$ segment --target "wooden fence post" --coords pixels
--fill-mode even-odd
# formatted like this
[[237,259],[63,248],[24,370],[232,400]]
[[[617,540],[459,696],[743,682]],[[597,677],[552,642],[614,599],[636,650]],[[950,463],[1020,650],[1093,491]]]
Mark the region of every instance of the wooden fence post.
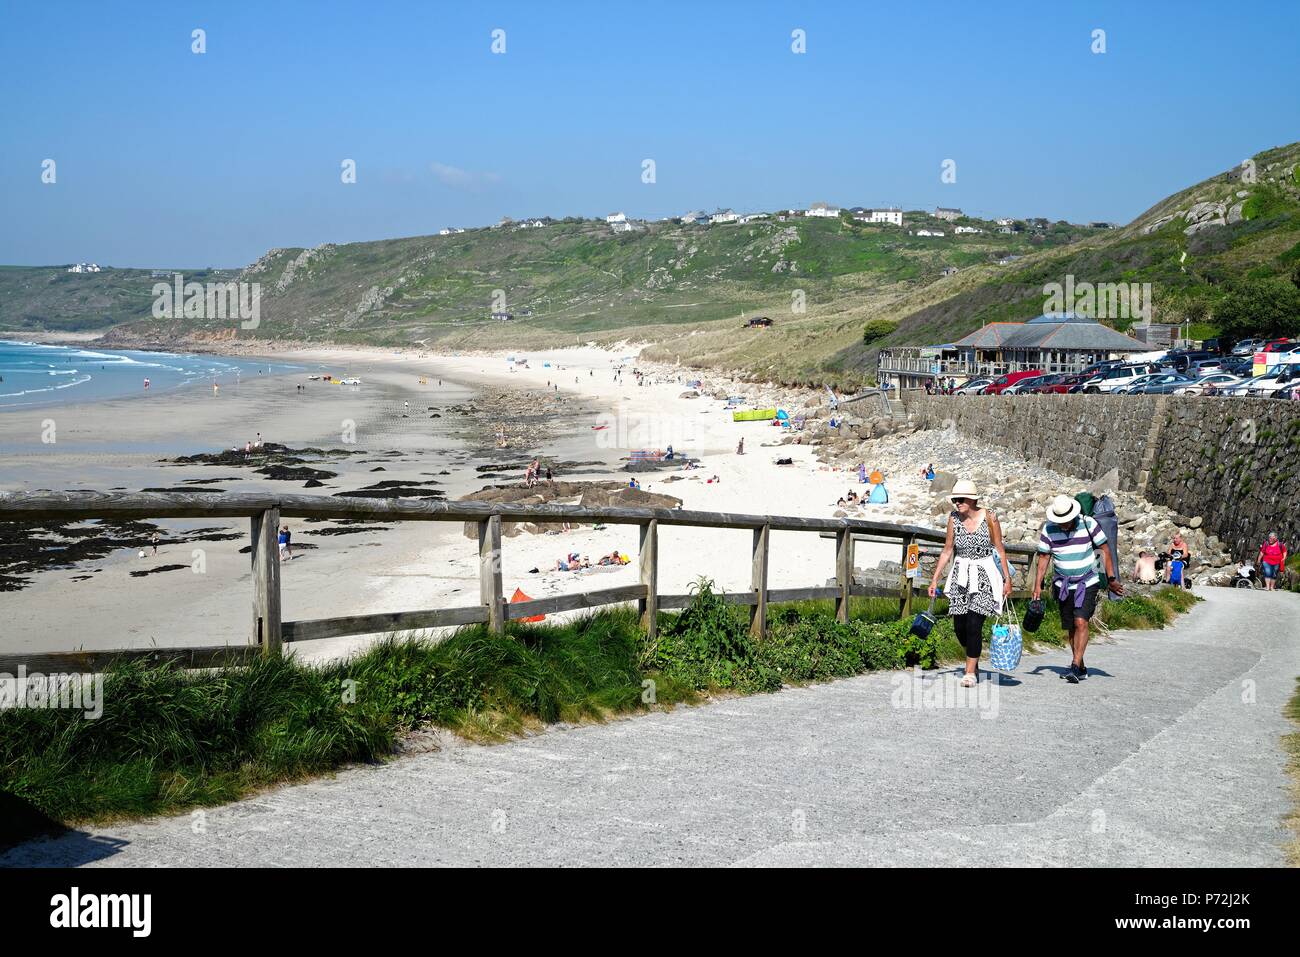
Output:
[[750,633],[759,639],[765,635],[767,626],[768,572],[768,561],[770,537],[770,526],[766,524],[753,530],[753,543],[751,585],[755,593],[756,600],[750,611]]
[[851,529],[843,528],[836,531],[836,584],[839,590],[836,600],[835,614],[838,621],[848,623],[854,560],[854,546]]
[[252,578],[254,587],[252,634],[253,643],[261,646],[265,654],[278,653],[281,647],[282,630],[281,623],[280,567],[278,551],[279,509],[274,508],[255,513],[250,517]]
[[655,518],[640,526],[639,543],[640,582],[646,587],[646,595],[637,601],[641,627],[645,630],[647,638],[653,639],[657,633],[658,596],[657,587],[657,535],[658,523]]
[[480,591],[481,601],[488,609],[488,629],[498,634],[504,633],[504,601],[501,564],[501,515],[495,514],[478,522],[478,531],[480,566]]
[[902,545],[902,556],[901,561],[902,569],[900,585],[900,617],[907,618],[912,616],[913,593],[914,580],[907,575],[907,561],[909,549],[916,542],[911,534],[904,534]]

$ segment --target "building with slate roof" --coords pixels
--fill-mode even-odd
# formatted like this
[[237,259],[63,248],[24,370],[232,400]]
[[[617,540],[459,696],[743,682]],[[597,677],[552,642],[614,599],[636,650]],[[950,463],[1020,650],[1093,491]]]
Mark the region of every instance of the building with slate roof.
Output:
[[881,351],[878,362],[877,378],[906,387],[923,385],[926,378],[953,377],[960,382],[979,377],[996,376],[1018,371],[1037,370],[1047,373],[1065,373],[1078,372],[1099,361],[1122,358],[1150,350],[1150,346],[1085,316],[1064,314],[1040,316],[1024,323],[1006,322],[991,323],[952,343],[926,347],[898,348]]

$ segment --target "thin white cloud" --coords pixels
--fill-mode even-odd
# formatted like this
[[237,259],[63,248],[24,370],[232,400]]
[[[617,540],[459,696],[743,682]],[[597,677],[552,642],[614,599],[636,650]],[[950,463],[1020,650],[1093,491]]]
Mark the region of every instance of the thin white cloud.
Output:
[[493,186],[500,182],[501,177],[494,172],[471,171],[433,161],[430,165],[430,170],[439,181],[450,188],[467,191],[475,191]]

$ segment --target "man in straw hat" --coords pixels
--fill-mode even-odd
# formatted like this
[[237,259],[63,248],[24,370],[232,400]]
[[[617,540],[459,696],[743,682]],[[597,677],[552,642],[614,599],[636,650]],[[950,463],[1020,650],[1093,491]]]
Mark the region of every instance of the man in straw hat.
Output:
[[[1076,684],[1087,675],[1084,657],[1089,635],[1089,622],[1094,612],[1100,581],[1096,568],[1098,552],[1104,565],[1109,590],[1117,595],[1123,595],[1123,586],[1118,577],[1105,533],[1092,517],[1083,515],[1079,501],[1061,493],[1056,496],[1046,511],[1047,521],[1041,533],[1038,548],[1040,555],[1051,555],[1053,570],[1053,591],[1059,604],[1061,623],[1071,638],[1072,660],[1070,669],[1063,677]],[[1048,562],[1040,560],[1032,593],[1033,600],[1039,600]]]

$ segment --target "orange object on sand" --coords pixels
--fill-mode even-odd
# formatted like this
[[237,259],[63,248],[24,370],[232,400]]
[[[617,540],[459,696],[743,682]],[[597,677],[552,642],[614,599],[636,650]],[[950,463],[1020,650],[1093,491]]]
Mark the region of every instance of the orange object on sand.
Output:
[[881,484],[884,480],[882,473],[878,470],[874,470],[870,473],[869,480],[870,484]]
[[[510,603],[515,603],[533,600],[517,587],[510,599]],[[525,622],[539,622],[545,620],[545,615],[537,615],[519,619]]]

